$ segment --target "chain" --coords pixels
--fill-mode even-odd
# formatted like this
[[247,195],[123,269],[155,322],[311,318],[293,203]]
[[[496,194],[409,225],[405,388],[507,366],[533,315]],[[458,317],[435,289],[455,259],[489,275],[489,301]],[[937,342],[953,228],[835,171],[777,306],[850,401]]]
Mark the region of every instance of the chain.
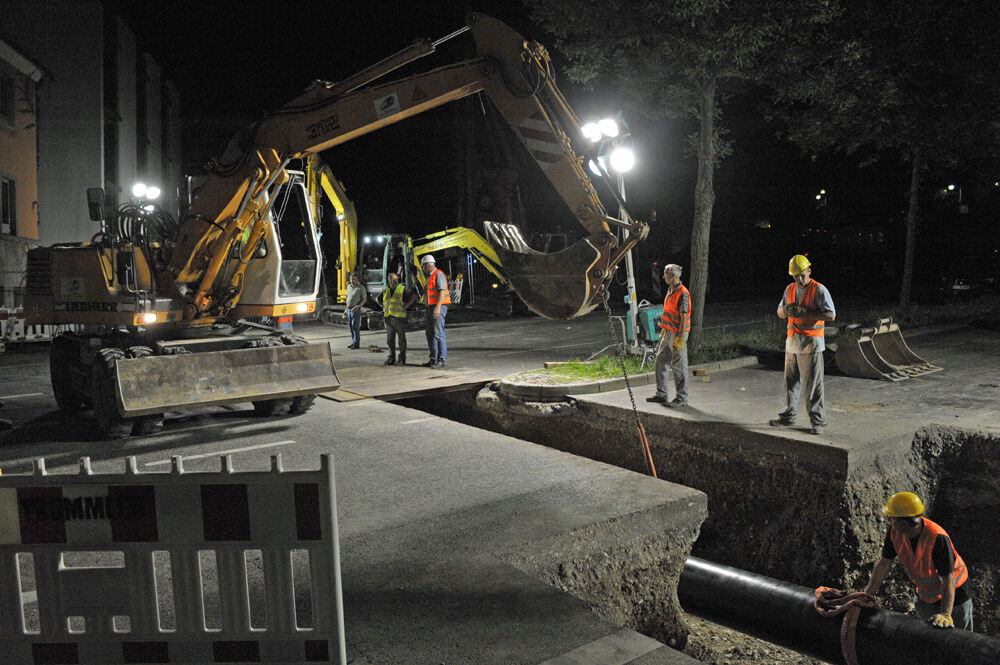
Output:
[[622,371],[636,424],[643,450],[644,457],[650,474],[655,478],[657,475],[645,431],[638,412],[625,361],[625,341],[619,342],[615,328],[609,303],[609,294],[606,290],[602,302],[606,313],[612,339],[615,343],[619,365]]

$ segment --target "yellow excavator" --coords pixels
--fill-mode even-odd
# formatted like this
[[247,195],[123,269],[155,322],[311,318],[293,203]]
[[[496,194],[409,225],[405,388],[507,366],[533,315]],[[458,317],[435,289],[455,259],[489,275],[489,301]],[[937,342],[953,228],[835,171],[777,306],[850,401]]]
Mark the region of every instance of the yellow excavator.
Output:
[[[480,233],[465,227],[453,227],[418,238],[403,233],[375,235],[367,234],[361,242],[355,205],[348,195],[344,184],[316,154],[309,154],[302,162],[312,216],[318,229],[323,228],[325,215],[332,212],[337,222],[339,235],[336,258],[331,261],[329,256],[324,262],[325,269],[336,276],[335,294],[331,299],[327,294],[323,307],[315,315],[327,323],[346,323],[344,317],[347,284],[351,273],[357,273],[369,296],[369,303],[375,304],[379,293],[388,286],[388,272],[397,272],[402,283],[422,294],[427,278],[420,268],[420,259],[424,254],[433,253],[440,257],[457,251],[464,255],[460,265],[467,269],[476,263],[489,273],[494,287],[510,290],[511,286],[496,251]],[[368,329],[380,329],[383,324],[381,310],[363,306]],[[422,324],[422,310],[410,310],[413,325]],[[447,269],[447,274],[460,279],[461,275]],[[453,303],[458,304],[453,287]],[[324,208],[324,200],[329,203],[330,208]]]
[[[216,404],[251,402],[261,414],[291,414],[307,411],[316,394],[339,386],[328,346],[250,324],[245,317],[278,317],[313,311],[320,285],[320,254],[304,174],[288,168],[293,162],[463,97],[483,92],[510,125],[588,235],[574,245],[553,255],[531,251],[516,227],[500,223],[487,225],[487,233],[515,290],[531,310],[551,319],[568,319],[589,312],[601,302],[616,265],[648,232],[648,226],[627,216],[616,220],[606,211],[573,146],[584,143],[577,118],[555,84],[548,52],[501,22],[481,14],[469,14],[465,28],[435,42],[421,41],[340,82],[318,82],[273,114],[236,135],[209,169],[209,176],[179,225],[157,208],[130,203],[105,216],[100,189],[87,191],[92,217],[102,220],[102,232],[90,242],[58,245],[30,250],[24,307],[28,323],[86,326],[52,340],[50,378],[59,408],[70,411],[92,406],[102,434],[113,439],[156,429],[165,412]],[[389,73],[435,51],[439,44],[468,30],[476,44],[476,57],[389,82],[382,80]],[[610,226],[624,227],[626,241],[619,243]]]

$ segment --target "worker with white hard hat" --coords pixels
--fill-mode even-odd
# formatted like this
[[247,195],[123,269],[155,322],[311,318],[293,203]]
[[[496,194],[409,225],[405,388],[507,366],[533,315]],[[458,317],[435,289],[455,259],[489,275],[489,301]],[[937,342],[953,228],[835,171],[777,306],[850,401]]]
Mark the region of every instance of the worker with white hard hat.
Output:
[[445,331],[445,321],[447,313],[447,306],[451,301],[447,275],[436,266],[434,256],[426,253],[421,260],[421,268],[428,277],[426,285],[425,302],[427,309],[425,320],[425,331],[429,352],[429,360],[423,366],[435,369],[443,369],[446,365],[447,349]]
[[773,426],[791,426],[796,420],[800,395],[804,392],[813,434],[822,434],[827,424],[824,400],[824,373],[823,352],[825,348],[825,322],[835,320],[836,314],[831,295],[825,286],[811,278],[811,263],[806,256],[797,253],[789,262],[788,272],[795,280],[785,289],[777,310],[777,317],[787,321],[784,372],[786,406],[775,419],[768,421]]

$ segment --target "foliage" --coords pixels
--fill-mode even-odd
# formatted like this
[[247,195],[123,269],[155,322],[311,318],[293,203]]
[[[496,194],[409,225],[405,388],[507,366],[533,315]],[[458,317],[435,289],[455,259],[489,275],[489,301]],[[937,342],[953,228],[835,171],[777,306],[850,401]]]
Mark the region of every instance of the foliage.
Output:
[[996,83],[1000,69],[995,51],[996,36],[1000,30],[1000,14],[982,3],[966,0],[943,3],[932,0],[860,0],[846,4],[847,10],[837,22],[816,33],[816,49],[784,70],[771,84],[777,100],[783,104],[778,114],[788,123],[788,137],[809,151],[834,150],[856,155],[863,161],[901,158],[911,170],[904,268],[900,307],[909,306],[922,177],[925,169],[941,170],[990,158],[1000,143],[1000,125],[995,121],[1000,94]]
[[648,116],[695,119],[699,128],[690,141],[697,155],[698,167],[688,283],[693,295],[691,349],[696,350],[700,342],[709,264],[709,239],[715,195],[713,181],[714,170],[732,147],[723,137],[720,103],[734,86],[764,79],[790,59],[801,60],[798,51],[809,47],[809,36],[816,26],[830,22],[838,13],[833,0],[777,0],[761,3],[722,0],[527,0],[533,19],[556,36],[556,47],[570,60],[569,78],[592,87],[609,86],[627,97],[638,111]]

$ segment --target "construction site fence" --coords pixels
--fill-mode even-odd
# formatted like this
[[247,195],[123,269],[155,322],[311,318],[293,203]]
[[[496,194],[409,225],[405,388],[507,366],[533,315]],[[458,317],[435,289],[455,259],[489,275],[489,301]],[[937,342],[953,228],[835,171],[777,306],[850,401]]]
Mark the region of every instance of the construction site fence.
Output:
[[74,324],[52,325],[34,324],[26,324],[23,308],[0,308],[0,352],[4,351],[5,345],[49,341],[60,334],[67,331],[74,331],[79,332],[83,330],[83,326]]

